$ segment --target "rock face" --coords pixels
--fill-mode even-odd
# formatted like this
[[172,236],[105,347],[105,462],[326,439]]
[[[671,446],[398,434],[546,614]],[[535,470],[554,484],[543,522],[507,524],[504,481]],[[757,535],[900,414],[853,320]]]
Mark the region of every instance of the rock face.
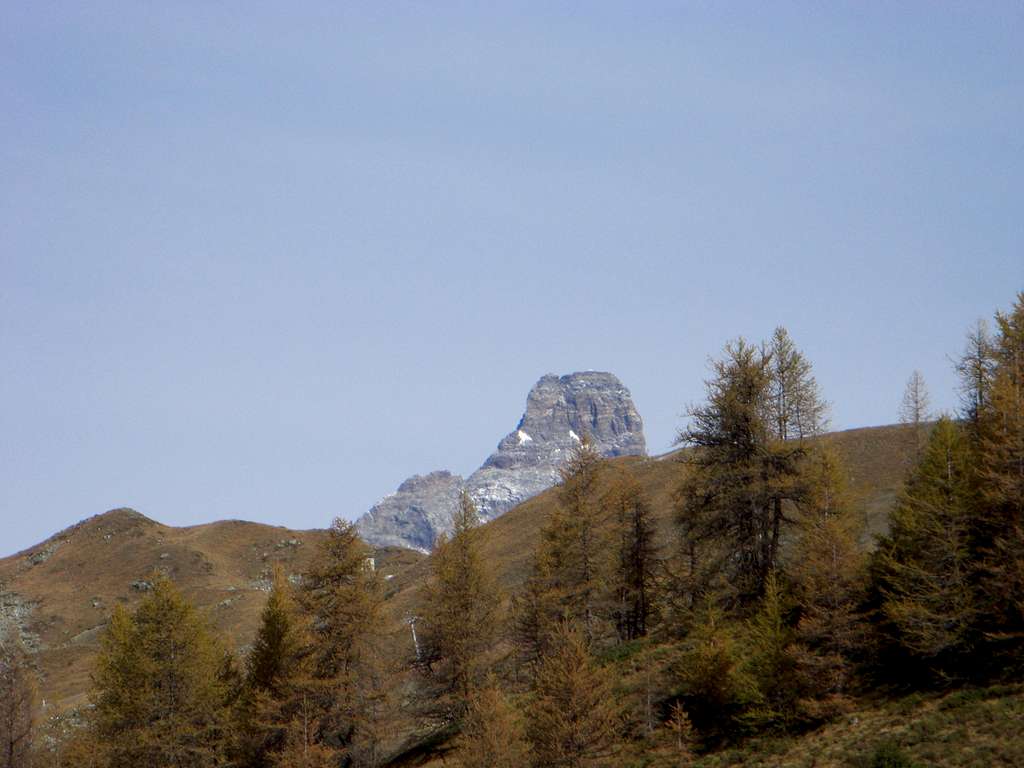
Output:
[[357,523],[360,534],[364,540],[377,546],[398,546],[424,550],[431,546],[438,532],[444,529],[458,503],[464,484],[463,478],[442,469],[424,476],[415,475],[402,483],[396,492],[387,496],[371,508]]
[[642,420],[627,390],[613,374],[600,372],[579,372],[560,377],[551,374],[543,376],[528,394],[526,410],[515,430],[502,439],[481,467],[466,479],[445,471],[410,478],[356,522],[363,539],[376,546],[402,546],[429,551],[439,533],[448,532],[450,520],[462,489],[470,493],[484,521],[495,518],[517,504],[559,482],[559,468],[586,433],[597,451],[605,457],[645,454]]

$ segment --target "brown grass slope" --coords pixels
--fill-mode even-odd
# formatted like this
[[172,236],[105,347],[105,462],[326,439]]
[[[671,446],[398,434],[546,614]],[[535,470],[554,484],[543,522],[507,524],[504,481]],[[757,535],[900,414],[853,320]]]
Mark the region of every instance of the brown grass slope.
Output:
[[854,711],[816,731],[800,737],[752,739],[740,747],[705,756],[693,764],[693,768],[870,768],[879,765],[894,765],[880,760],[879,752],[899,753],[907,765],[917,768],[981,768],[1024,766],[1024,740],[1020,735],[1024,722],[1024,686],[1017,684],[926,695],[915,694],[891,700],[865,701]]
[[[325,531],[318,530],[301,531],[235,520],[181,528],[165,526],[129,509],[118,509],[87,519],[32,548],[0,560],[0,616],[8,615],[26,640],[41,677],[41,696],[47,704],[47,713],[57,713],[82,703],[88,690],[90,669],[101,631],[116,604],[134,605],[143,595],[155,571],[169,575],[232,647],[243,648],[254,637],[274,564],[280,563],[288,575],[303,572]],[[394,549],[377,552],[378,564],[385,574],[393,573],[423,557],[416,552]]]

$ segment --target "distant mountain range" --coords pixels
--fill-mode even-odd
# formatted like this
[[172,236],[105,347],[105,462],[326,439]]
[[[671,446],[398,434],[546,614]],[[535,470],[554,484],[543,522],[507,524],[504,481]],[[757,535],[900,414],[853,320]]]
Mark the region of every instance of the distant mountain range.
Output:
[[410,477],[393,493],[381,500],[356,522],[361,536],[374,546],[400,546],[428,552],[439,534],[449,531],[451,516],[464,489],[472,497],[483,521],[489,521],[559,481],[559,468],[586,434],[597,452],[606,458],[646,454],[642,420],[625,385],[612,373],[589,371],[560,376],[549,374],[542,377],[528,393],[525,411],[514,430],[500,441],[495,451],[466,479],[445,470]]

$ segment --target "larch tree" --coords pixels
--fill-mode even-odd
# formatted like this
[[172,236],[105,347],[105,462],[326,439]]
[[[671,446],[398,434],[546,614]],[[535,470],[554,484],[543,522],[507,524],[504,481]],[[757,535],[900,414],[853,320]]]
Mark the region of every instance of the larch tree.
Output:
[[971,486],[972,459],[968,441],[957,424],[944,417],[938,421],[911,476],[891,515],[889,535],[881,540],[874,557],[873,574],[883,596],[883,612],[894,628],[898,641],[911,655],[939,674],[954,674],[958,658],[968,650],[974,611],[969,534],[973,496]]
[[669,717],[665,724],[666,728],[670,731],[673,740],[675,763],[680,768],[686,768],[692,764],[695,758],[693,747],[696,740],[696,732],[688,714],[681,703],[675,702],[670,709]]
[[13,631],[5,638],[0,629],[0,768],[30,768],[34,750],[35,685],[25,650],[19,638],[15,637]]
[[983,320],[979,320],[968,332],[963,353],[955,362],[955,369],[959,380],[958,389],[961,406],[961,418],[969,427],[971,436],[975,441],[980,437],[981,421],[990,405],[992,382],[995,364],[994,346],[988,326]]
[[674,667],[686,710],[696,727],[711,743],[727,735],[749,709],[762,703],[758,682],[750,672],[746,651],[735,623],[727,620],[722,610],[716,605],[706,604],[693,625]]
[[309,644],[310,640],[304,618],[299,611],[293,595],[293,589],[279,565],[274,571],[272,587],[261,615],[261,622],[255,640],[247,657],[243,688],[237,704],[239,726],[236,731],[236,762],[247,768],[263,768],[277,763],[288,742],[290,724],[302,716],[302,700],[308,699],[311,686],[308,671]]
[[548,650],[553,632],[557,625],[561,610],[558,598],[552,587],[553,581],[547,556],[541,547],[534,555],[529,576],[522,588],[513,594],[511,602],[511,612],[513,639],[515,644],[517,663],[531,675],[535,672],[538,663]]
[[529,710],[527,734],[532,747],[532,764],[538,768],[585,768],[602,764],[614,751],[622,731],[622,720],[608,677],[591,659],[583,633],[570,620],[561,623],[554,633],[550,651],[541,659],[534,682],[533,697]]
[[756,704],[746,716],[747,721],[759,724],[787,724],[794,718],[799,692],[796,677],[796,660],[793,647],[795,634],[787,619],[788,609],[786,596],[777,574],[773,572],[769,575],[759,609],[747,623],[745,635],[747,650],[745,665],[758,693]]
[[588,643],[593,641],[596,634],[597,611],[596,607],[601,577],[599,555],[601,543],[598,538],[598,479],[604,462],[585,431],[579,444],[561,470],[562,483],[558,490],[558,498],[562,513],[562,520],[567,526],[569,537],[565,560],[560,564],[563,569],[562,579],[568,606],[580,620]]
[[1024,293],[1020,293],[1010,312],[996,314],[997,334],[992,347],[993,364],[989,397],[980,417],[977,468],[980,507],[972,537],[978,572],[981,630],[999,662],[1019,671],[1024,670]]
[[783,527],[794,520],[793,512],[806,495],[805,467],[808,448],[801,439],[778,439],[778,420],[773,416],[771,353],[739,339],[726,345],[723,358],[712,362],[713,377],[705,381],[707,403],[689,409],[690,425],[680,433],[679,442],[694,449],[685,455],[686,470],[678,496],[677,519],[692,571],[698,570],[697,559],[712,560],[711,574],[725,573],[739,603],[753,603],[762,596],[769,574],[777,567]]
[[340,750],[318,740],[317,717],[313,698],[307,695],[301,695],[296,699],[298,707],[288,723],[282,748],[271,756],[273,768],[336,768],[340,765],[357,765],[355,761],[346,758]]
[[524,724],[521,716],[503,695],[496,681],[492,681],[471,693],[468,706],[456,744],[456,764],[461,768],[522,768],[529,764],[529,747],[526,741]]
[[603,505],[613,511],[616,529],[616,557],[612,567],[611,590],[612,612],[620,640],[627,641],[646,635],[653,612],[655,580],[659,562],[658,549],[655,539],[655,527],[649,501],[635,477],[627,470],[622,470],[614,479],[604,498]]
[[421,659],[431,670],[431,677],[440,682],[440,690],[435,691],[435,700],[440,701],[447,714],[458,717],[465,711],[473,691],[483,679],[485,654],[492,648],[498,633],[500,597],[497,585],[480,551],[481,530],[477,510],[468,493],[463,492],[454,516],[451,536],[440,537],[430,560],[431,578],[423,590],[421,622],[423,642]]
[[119,606],[114,613],[103,636],[93,675],[92,710],[88,717],[88,749],[103,768],[133,768],[141,764],[151,768],[208,768],[226,763],[227,687],[222,677],[224,650],[205,622],[166,577],[154,578],[152,589],[132,613]]
[[907,381],[899,410],[899,421],[910,428],[913,442],[913,458],[920,458],[926,441],[926,424],[931,419],[930,402],[930,397],[924,377],[918,370],[914,370]]
[[907,381],[899,411],[900,423],[919,426],[930,419],[930,396],[923,376],[918,370],[914,370]]
[[828,420],[828,405],[822,398],[809,361],[797,348],[785,328],[777,327],[767,347],[769,390],[766,404],[769,424],[776,440],[802,439],[820,434],[825,430]]
[[838,457],[827,447],[812,457],[812,493],[806,505],[790,563],[786,567],[798,613],[795,637],[796,672],[801,698],[798,704],[801,717],[811,721],[821,721],[839,713],[850,704],[849,693],[853,672],[853,654],[864,638],[864,623],[859,608],[865,596],[867,575],[865,557],[858,545],[859,522],[849,502]]
[[599,537],[598,526],[600,512],[599,483],[604,461],[596,451],[588,435],[584,434],[561,470],[562,481],[557,490],[557,502],[541,530],[541,541],[537,551],[530,581],[516,601],[515,614],[518,634],[534,657],[542,649],[555,623],[565,614],[578,619],[590,644],[598,635],[599,604],[602,593],[603,570],[601,559],[602,542]]
[[383,590],[370,551],[358,537],[354,525],[341,519],[335,519],[303,580],[299,601],[310,622],[309,674],[312,682],[302,698],[303,723],[293,723],[292,740],[301,732],[319,750],[336,749],[354,768],[373,768],[380,764],[384,722],[387,709],[386,670],[381,651],[383,628],[381,613]]

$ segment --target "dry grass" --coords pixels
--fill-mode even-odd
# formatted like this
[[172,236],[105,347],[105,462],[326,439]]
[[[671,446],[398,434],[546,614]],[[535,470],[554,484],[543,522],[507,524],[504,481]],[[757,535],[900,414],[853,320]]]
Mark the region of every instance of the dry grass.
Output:
[[[279,562],[288,573],[300,573],[325,533],[319,530],[301,531],[240,521],[225,521],[187,528],[166,527],[131,510],[116,510],[88,519],[23,552],[0,560],[0,579],[8,606],[16,599],[29,609],[21,624],[30,643],[39,650],[34,659],[41,678],[40,692],[47,705],[47,715],[81,704],[88,689],[90,669],[101,631],[115,604],[133,605],[144,595],[144,584],[157,570],[170,576],[190,601],[199,607],[222,636],[236,648],[243,648],[254,636],[273,565]],[[394,573],[423,556],[407,550],[384,550],[377,555],[383,573]]]
[[855,712],[813,733],[797,738],[752,740],[742,747],[708,756],[695,763],[696,768],[725,768],[730,765],[757,768],[871,768],[875,754],[884,747],[902,756],[906,765],[957,768],[1024,765],[1024,685],[962,690],[951,694],[927,696],[915,695],[874,704],[865,701]]

